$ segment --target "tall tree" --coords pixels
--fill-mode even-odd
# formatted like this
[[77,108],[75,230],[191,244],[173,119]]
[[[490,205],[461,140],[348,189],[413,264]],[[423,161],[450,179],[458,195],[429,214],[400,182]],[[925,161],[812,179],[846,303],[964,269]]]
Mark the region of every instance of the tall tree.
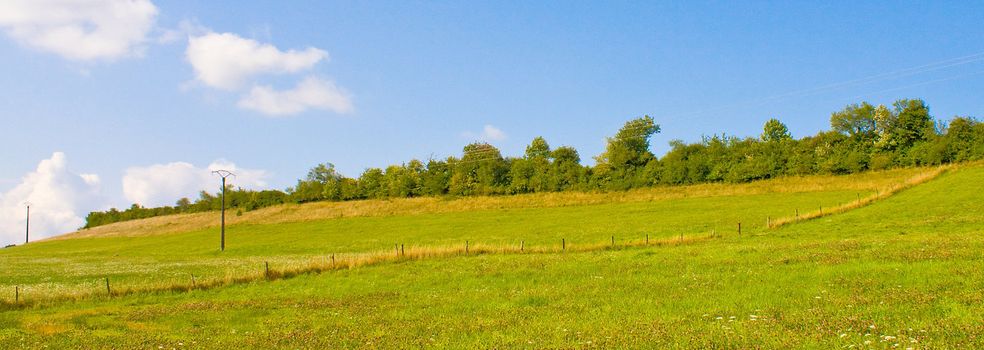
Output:
[[862,102],[859,104],[852,104],[847,106],[842,110],[831,114],[830,122],[833,130],[860,140],[870,141],[874,140],[877,124],[875,116],[876,108],[867,102]]
[[917,142],[925,140],[930,136],[936,134],[935,123],[929,113],[929,109],[923,100],[917,99],[904,99],[897,101],[893,104],[896,116],[892,134],[899,148],[909,148]]
[[526,148],[524,157],[527,159],[545,159],[550,158],[550,154],[551,152],[550,147],[546,140],[542,137],[538,136],[532,140],[530,144]]
[[660,128],[649,115],[629,121],[618,131],[614,137],[608,138],[605,152],[595,158],[597,163],[594,175],[594,182],[598,187],[613,189],[629,189],[636,180],[636,170],[645,166],[654,156],[649,149],[651,136],[659,132]]
[[642,117],[626,122],[622,128],[618,131],[614,137],[608,138],[605,152],[597,157],[598,162],[615,169],[628,167],[643,166],[654,156],[649,149],[651,136],[660,132],[660,126],[656,124],[650,116],[647,115]]
[[360,176],[358,180],[358,188],[363,198],[382,198],[386,196],[387,192],[387,188],[383,171],[378,168],[367,168]]
[[786,125],[779,121],[778,119],[772,118],[765,123],[763,127],[763,132],[760,137],[763,141],[770,142],[774,142],[790,140],[791,136]]
[[463,147],[463,155],[460,161],[455,162],[449,188],[449,193],[457,195],[485,195],[497,193],[504,190],[509,185],[506,181],[509,169],[499,150],[495,147],[487,143],[473,143]]
[[[550,146],[543,137],[537,137],[532,140],[531,144],[527,146],[523,162],[518,161],[515,163],[526,163],[530,169],[526,180],[530,191],[535,192],[541,192],[550,190],[551,186],[550,172],[551,152]],[[510,176],[516,176],[511,173]]]
[[580,156],[575,148],[568,146],[561,146],[552,151],[551,154],[553,161],[550,166],[550,189],[560,191],[576,189],[580,187],[584,179],[585,173],[584,168],[580,163]]
[[426,169],[422,174],[422,193],[426,195],[443,195],[448,193],[448,189],[452,173],[452,168],[448,165],[452,158],[444,161],[431,159],[426,165]]

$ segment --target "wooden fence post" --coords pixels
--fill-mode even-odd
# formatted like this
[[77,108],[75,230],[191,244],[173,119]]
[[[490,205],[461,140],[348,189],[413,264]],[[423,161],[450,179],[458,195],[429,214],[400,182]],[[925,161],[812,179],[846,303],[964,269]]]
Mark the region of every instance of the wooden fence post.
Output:
[[269,266],[268,262],[265,262],[265,269],[264,276],[267,278],[269,278]]
[[405,255],[404,244],[401,244],[400,247],[400,251],[401,255],[405,257]]
[[648,247],[649,243],[649,234],[646,234],[646,244]]
[[465,253],[468,254],[469,252],[469,243],[467,239],[465,242]]
[[107,293],[110,296],[112,296],[111,289],[110,290],[110,285],[108,277],[106,279],[105,277],[105,282]]
[[737,225],[738,231],[737,229],[738,233],[739,238],[741,235],[741,222],[739,221]]
[[769,216],[767,216],[767,223],[766,228],[771,228],[771,217]]
[[190,274],[191,279],[192,283],[192,288],[194,288],[196,287],[196,283],[195,276],[192,274]]
[[822,217],[823,214],[822,207],[822,205],[819,205],[819,213]]
[[335,259],[335,254],[332,254],[331,257],[332,268],[335,268],[336,264]]
[[15,303],[19,303],[19,286],[15,286]]
[[614,250],[615,246],[615,240],[614,236],[611,236],[612,247]]
[[562,240],[562,250],[566,250],[566,241],[563,237]]
[[524,252],[525,245],[525,241],[523,241],[525,240],[521,241],[521,252]]

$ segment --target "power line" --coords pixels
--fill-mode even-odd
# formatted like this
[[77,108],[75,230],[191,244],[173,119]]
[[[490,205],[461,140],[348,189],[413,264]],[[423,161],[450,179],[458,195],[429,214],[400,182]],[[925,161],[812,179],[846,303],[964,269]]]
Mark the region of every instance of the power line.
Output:
[[800,90],[764,98],[768,100],[800,95],[808,96],[817,92],[855,85],[860,85],[867,84],[883,80],[897,78],[919,74],[927,72],[976,62],[984,60],[984,52],[979,53],[922,65],[874,75],[866,77],[839,82],[813,88]]
[[[984,70],[971,73],[967,74],[963,74],[942,78],[925,81],[908,85],[887,89],[869,93],[864,95],[870,95],[879,94],[887,92],[901,90],[913,87],[919,86],[926,85],[939,82],[955,80],[972,76],[977,75],[984,74]],[[855,97],[856,98],[863,98],[863,94]]]
[[901,69],[889,72],[827,84],[816,87],[798,90],[748,101],[728,104],[693,112],[664,116],[669,119],[692,116],[721,111],[744,106],[757,106],[772,101],[793,97],[805,97],[852,86],[857,86],[869,84],[889,79],[900,78],[977,62],[984,61],[984,52],[972,54]]

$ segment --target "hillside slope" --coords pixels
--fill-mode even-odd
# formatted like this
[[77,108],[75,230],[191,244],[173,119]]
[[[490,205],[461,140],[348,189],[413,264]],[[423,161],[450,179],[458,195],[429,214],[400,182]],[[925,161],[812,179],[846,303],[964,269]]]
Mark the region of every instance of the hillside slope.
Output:
[[[9,310],[0,314],[0,344],[9,347],[98,347],[112,344],[118,347],[242,346],[291,348],[358,347],[372,348],[439,347],[633,348],[638,347],[783,347],[972,348],[984,345],[979,315],[984,314],[984,271],[979,266],[984,257],[984,166],[960,168],[872,205],[836,215],[769,230],[762,229],[693,244],[562,253],[464,256],[389,264],[183,293],[143,294],[107,299],[92,299],[25,310]],[[756,201],[763,206],[772,200]]]
[[[352,212],[374,206],[417,211],[385,216],[380,214],[278,223],[279,219],[260,213],[244,222],[227,227],[226,251],[218,252],[219,231],[214,227],[174,233],[151,232],[113,233],[45,241],[0,251],[0,290],[19,286],[23,300],[39,301],[61,296],[73,297],[105,294],[105,278],[119,287],[146,289],[189,284],[193,278],[199,282],[252,276],[268,263],[278,269],[302,267],[333,255],[394,251],[396,247],[413,252],[423,249],[470,246],[547,247],[575,247],[609,242],[612,238],[622,242],[729,234],[736,235],[739,221],[746,236],[764,228],[769,219],[852,202],[936,169],[910,169],[850,176],[789,178],[742,185],[704,185],[622,193],[586,194],[579,193],[476,199],[448,200],[447,207],[435,206],[416,209],[408,203],[432,203],[435,199],[314,204],[270,209],[306,214],[302,217],[318,217],[323,208],[343,208]],[[0,294],[0,301],[12,296]]]
[[[892,186],[927,170],[927,168],[905,168],[840,176],[818,175],[795,177],[786,177],[741,184],[727,184],[719,183],[639,189],[622,192],[589,193],[579,192],[546,193],[491,197],[438,198],[434,197],[350,201],[346,202],[318,202],[299,205],[291,204],[272,207],[237,214],[237,210],[228,210],[227,225],[250,224],[254,225],[304,222],[357,217],[379,217],[453,213],[489,210],[512,209],[545,208],[620,203],[652,202],[685,198],[754,195],[781,193],[802,193],[835,191],[868,192]],[[52,238],[56,239],[120,236],[142,236],[185,232],[218,227],[218,212],[173,215],[116,223],[70,233]]]

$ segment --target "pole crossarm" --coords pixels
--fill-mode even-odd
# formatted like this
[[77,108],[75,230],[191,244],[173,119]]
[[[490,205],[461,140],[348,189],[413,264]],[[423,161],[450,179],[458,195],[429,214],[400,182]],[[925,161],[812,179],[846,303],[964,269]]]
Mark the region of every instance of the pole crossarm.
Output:
[[227,170],[219,169],[220,170],[215,170],[211,172],[211,173],[219,175],[223,179],[231,176],[233,177],[237,177],[235,176],[237,175],[232,172]]

